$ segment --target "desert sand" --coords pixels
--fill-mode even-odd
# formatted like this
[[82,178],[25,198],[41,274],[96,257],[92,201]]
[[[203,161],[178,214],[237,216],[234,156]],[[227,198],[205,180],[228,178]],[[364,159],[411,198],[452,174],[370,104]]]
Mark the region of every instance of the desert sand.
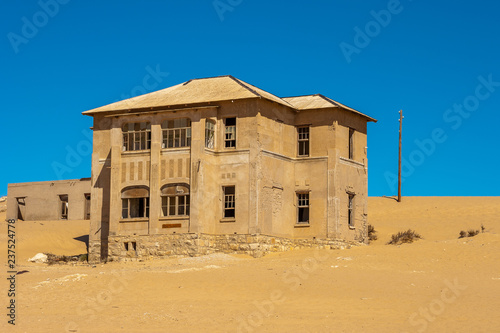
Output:
[[[378,239],[369,245],[343,250],[319,250],[305,249],[273,254],[257,259],[241,255],[217,254],[203,257],[158,259],[139,262],[111,263],[95,265],[51,265],[30,263],[26,260],[39,252],[70,255],[85,253],[84,236],[88,234],[88,221],[17,222],[16,227],[18,271],[29,271],[16,276],[16,327],[7,324],[7,226],[4,213],[0,213],[2,278],[0,283],[2,306],[0,332],[500,332],[500,197],[405,197],[401,204],[390,198],[371,197],[369,201],[369,222],[377,231]],[[396,246],[386,244],[392,234],[410,228],[416,230],[424,238],[413,243]],[[474,237],[458,239],[460,230],[479,229],[482,223],[486,231]]]

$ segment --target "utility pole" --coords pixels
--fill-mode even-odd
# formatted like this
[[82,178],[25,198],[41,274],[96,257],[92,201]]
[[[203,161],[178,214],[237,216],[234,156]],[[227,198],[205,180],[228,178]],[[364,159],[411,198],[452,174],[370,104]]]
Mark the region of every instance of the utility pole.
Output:
[[401,202],[401,169],[402,149],[402,122],[404,117],[403,116],[403,112],[401,109],[399,112],[400,116],[399,123],[399,151],[398,180],[398,202]]

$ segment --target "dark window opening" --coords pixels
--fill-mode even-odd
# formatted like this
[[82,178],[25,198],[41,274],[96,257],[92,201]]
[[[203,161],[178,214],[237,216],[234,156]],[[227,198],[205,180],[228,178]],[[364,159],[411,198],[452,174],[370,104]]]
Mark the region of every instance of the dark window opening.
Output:
[[225,186],[223,187],[224,197],[223,218],[234,218],[235,216],[235,186]]
[[85,200],[84,219],[86,220],[90,220],[90,216],[91,204],[90,206],[91,201],[90,198],[91,200],[90,194],[85,194]]
[[298,134],[298,156],[309,156],[309,127],[299,127],[297,128]]
[[149,197],[144,198],[130,198],[122,199],[122,218],[126,219],[127,218],[140,218],[149,217]]
[[236,118],[226,118],[225,121],[225,148],[235,148],[236,146]]
[[353,194],[348,193],[348,223],[349,227],[354,227],[354,199],[355,195]]
[[309,193],[297,193],[297,197],[298,203],[297,208],[298,206],[298,214],[297,223],[309,223]]
[[17,206],[17,219],[20,220],[25,220],[26,205],[25,201],[25,197],[18,197],[20,198],[16,198]]
[[61,195],[59,196],[60,200],[60,219],[64,219],[67,220],[68,218],[68,195]]

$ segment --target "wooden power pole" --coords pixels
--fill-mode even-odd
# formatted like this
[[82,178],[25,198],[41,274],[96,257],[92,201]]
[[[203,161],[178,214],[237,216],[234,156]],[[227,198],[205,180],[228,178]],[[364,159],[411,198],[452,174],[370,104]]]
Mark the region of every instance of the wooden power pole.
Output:
[[400,116],[399,123],[399,153],[398,172],[398,202],[401,202],[401,169],[402,149],[402,129],[403,113],[401,109],[399,112]]

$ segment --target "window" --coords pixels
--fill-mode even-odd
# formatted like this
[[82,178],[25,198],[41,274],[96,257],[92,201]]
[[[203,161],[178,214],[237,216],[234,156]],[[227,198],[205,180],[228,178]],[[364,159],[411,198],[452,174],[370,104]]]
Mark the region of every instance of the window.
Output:
[[168,148],[189,147],[191,143],[191,123],[190,119],[186,118],[179,119],[171,120],[166,120],[162,123],[163,137],[162,148]]
[[17,219],[19,220],[23,220],[25,219],[26,205],[25,197],[18,197],[17,199],[16,197],[17,207]]
[[353,159],[354,157],[354,129],[350,128],[349,129],[349,144],[348,142],[349,159]]
[[213,120],[207,119],[205,123],[205,147],[213,149],[214,148],[215,138],[215,121]]
[[354,227],[354,199],[355,195],[351,193],[348,193],[348,223],[349,227]]
[[163,187],[161,191],[162,201],[162,216],[189,216],[190,197],[189,192],[189,188],[187,184],[171,184]]
[[60,219],[68,219],[68,195],[59,195],[60,201]]
[[85,197],[84,215],[84,219],[86,220],[90,220],[90,204],[91,200],[90,193],[89,195],[88,193],[84,195]]
[[225,148],[235,148],[236,146],[236,118],[226,118],[225,121]]
[[223,218],[234,218],[235,216],[235,186],[224,186],[223,189],[224,197]]
[[149,190],[144,187],[131,187],[133,188],[128,188],[122,191],[122,219],[136,218],[140,218],[149,217]]
[[297,197],[298,205],[297,203],[298,210],[297,219],[297,223],[303,223],[308,224],[309,222],[309,193],[297,193]]
[[299,127],[297,128],[298,134],[298,156],[309,156],[309,127]]
[[122,129],[123,133],[123,151],[130,151],[145,150],[150,149],[151,145],[151,128],[149,122],[140,122],[136,123],[130,123],[124,124]]

